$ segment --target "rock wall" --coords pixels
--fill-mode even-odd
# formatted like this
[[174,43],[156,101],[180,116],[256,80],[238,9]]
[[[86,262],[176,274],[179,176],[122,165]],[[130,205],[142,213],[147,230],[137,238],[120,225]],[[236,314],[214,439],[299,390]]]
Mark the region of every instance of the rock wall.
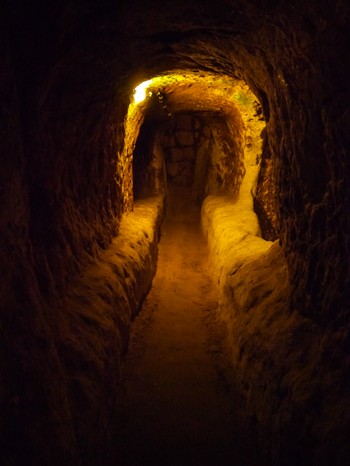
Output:
[[159,129],[153,120],[146,118],[140,129],[140,133],[137,141],[133,155],[133,195],[134,199],[143,199],[151,196],[160,195],[165,196],[166,192],[166,173],[163,155],[161,135]]
[[267,142],[272,154],[272,162],[275,166],[279,204],[279,229],[283,247],[286,252],[293,290],[291,307],[320,323],[337,326],[337,322],[348,322],[349,298],[349,272],[347,264],[337,266],[341,261],[340,257],[349,250],[348,235],[342,232],[349,231],[348,208],[349,185],[346,181],[350,169],[345,156],[347,143],[344,134],[344,125],[347,120],[346,111],[341,103],[348,91],[348,78],[345,69],[345,19],[349,14],[349,8],[342,2],[317,4],[311,1],[304,4],[297,2],[287,5],[283,3],[274,5],[270,3],[267,9],[257,3],[249,8],[251,17],[274,15],[275,22],[256,29],[251,35],[251,46],[256,47],[262,43],[267,44],[264,51],[259,50],[255,62],[248,59],[249,52],[245,52],[250,76],[249,80],[260,96],[267,122]]
[[127,219],[123,214],[130,205],[122,198],[129,187],[120,168],[129,95],[115,94],[116,79],[107,78],[103,61],[96,59],[105,46],[96,44],[98,29],[90,35],[81,34],[77,42],[70,28],[75,20],[75,9],[62,11],[58,3],[55,8],[22,5],[20,1],[1,16],[1,68],[2,129],[1,148],[1,219],[0,240],[1,294],[0,315],[2,336],[0,353],[1,465],[108,465],[120,358],[126,347],[130,322],[150,286],[156,263],[157,233],[161,217],[162,199],[137,205]]
[[[89,284],[81,281],[100,262],[119,231],[123,214],[133,208],[131,144],[124,158],[125,122],[132,89],[139,81],[170,70],[209,71],[246,80],[261,104],[266,122],[266,153],[270,153],[266,192],[277,198],[276,228],[287,263],[291,289],[287,310],[279,312],[278,304],[246,303],[246,290],[236,304],[229,301],[237,326],[246,338],[231,334],[244,360],[236,364],[243,386],[248,387],[249,407],[256,417],[258,430],[271,444],[270,453],[276,463],[289,460],[281,455],[287,439],[295,435],[306,454],[300,461],[317,461],[321,464],[347,464],[348,418],[346,414],[349,373],[349,343],[350,277],[348,259],[350,247],[350,193],[348,86],[349,55],[347,48],[349,5],[342,0],[259,0],[206,2],[164,1],[145,6],[143,2],[72,2],[63,0],[54,4],[38,2],[6,2],[0,21],[1,164],[0,171],[1,356],[1,423],[3,464],[103,464],[102,454],[109,440],[95,433],[108,431],[107,411],[113,397],[116,379],[108,380],[121,348],[118,337],[124,326],[113,297],[106,289],[103,325],[90,315],[81,316],[81,306],[99,316],[98,288],[92,304],[80,304]],[[245,282],[252,268],[265,269],[260,260],[245,265],[241,278]],[[263,344],[275,330],[275,347]],[[235,280],[227,289],[241,290]],[[74,286],[80,289],[73,306]],[[251,339],[243,330],[254,327]],[[244,324],[253,314],[256,324]],[[286,355],[284,364],[276,355]],[[143,271],[149,280],[151,269]],[[294,450],[289,443],[284,451]],[[90,389],[81,392],[81,384]]]
[[266,131],[264,131],[262,135],[264,139],[261,156],[261,163],[256,192],[254,196],[254,209],[258,216],[261,228],[262,235],[264,239],[271,241],[278,239],[279,225],[279,217],[278,198],[276,174],[274,165],[266,136]]
[[220,299],[219,318],[225,324],[228,355],[232,362],[235,377],[242,392],[245,396],[252,429],[258,436],[264,459],[270,465],[325,465],[334,464],[345,465],[349,461],[350,451],[347,439],[350,430],[350,414],[347,384],[348,370],[346,355],[341,349],[343,337],[341,333],[324,332],[310,320],[289,309],[290,285],[287,263],[278,241],[272,242],[263,240],[259,235],[259,226],[254,213],[238,200],[235,204],[230,198],[210,196],[204,202],[202,213],[202,222],[211,250],[214,270],[220,287]]
[[213,114],[206,112],[195,114],[175,114],[167,124],[163,124],[163,151],[169,182],[180,185],[193,186],[194,195],[201,204],[207,194],[222,192],[231,192],[237,194],[245,172],[243,160],[243,141],[242,137],[243,127],[242,118],[235,107],[231,106],[231,113],[229,117],[223,113]]
[[[166,163],[166,169],[169,180],[175,184],[183,184],[187,186],[191,186],[200,180],[195,180],[196,163],[197,157],[206,160],[208,157],[208,149],[210,132],[204,125],[203,117],[198,116],[176,114],[169,122],[164,132],[163,147],[164,156]],[[205,165],[204,161],[200,165]],[[206,178],[204,173],[204,179]]]

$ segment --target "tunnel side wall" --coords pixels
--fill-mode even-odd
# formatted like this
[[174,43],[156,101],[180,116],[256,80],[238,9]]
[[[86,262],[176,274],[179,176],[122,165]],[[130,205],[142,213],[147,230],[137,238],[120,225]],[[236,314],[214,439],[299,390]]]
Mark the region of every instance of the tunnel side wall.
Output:
[[226,326],[226,342],[234,376],[245,398],[252,428],[257,435],[265,457],[270,465],[310,465],[347,464],[350,459],[350,451],[347,438],[350,431],[350,413],[346,380],[348,371],[346,353],[341,352],[342,335],[328,331],[323,331],[310,320],[289,309],[290,293],[289,273],[284,255],[278,241],[273,242],[265,241],[257,235],[259,228],[249,216],[255,216],[224,198],[210,196],[205,200],[202,210],[202,224],[210,246],[214,270],[219,284],[220,294],[219,318]]
[[4,334],[1,350],[2,379],[1,457],[2,464],[33,466],[39,464],[50,466],[66,464],[73,466],[110,464],[113,460],[113,430],[117,413],[117,388],[120,381],[120,367],[121,359],[127,348],[130,325],[151,285],[156,266],[158,234],[163,208],[163,198],[161,196],[137,202],[133,212],[121,219],[118,235],[113,239],[109,247],[99,252],[84,269],[80,277],[73,280],[63,298],[40,299],[40,291],[32,289],[32,301],[18,301],[10,316],[5,314],[6,309],[2,307],[2,330]]
[[[80,46],[73,46],[74,41],[58,45],[56,17],[58,6],[36,10],[35,5],[23,6],[19,14],[15,6],[9,14],[1,17],[1,104],[0,235],[1,303],[0,392],[1,420],[0,463],[8,465],[107,465],[116,405],[116,395],[121,357],[126,348],[130,323],[150,286],[155,268],[159,225],[162,214],[162,197],[137,204],[134,212],[125,218],[124,190],[131,191],[124,183],[122,152],[129,95],[117,95],[114,87],[123,85],[108,77],[103,60],[98,60],[95,46],[99,31],[81,37]],[[62,32],[75,19],[72,11],[61,23]]]
[[[347,24],[350,16],[349,5],[327,1],[309,2],[284,2],[267,12],[262,4],[250,5],[248,9],[252,18],[274,16],[276,21],[272,24],[257,29],[250,34],[251,45],[259,49],[258,44],[267,44],[264,51],[260,50],[253,60],[248,50],[240,49],[234,59],[246,63],[245,76],[262,104],[266,121],[267,142],[270,151],[271,175],[276,188],[278,207],[277,217],[279,237],[286,255],[293,290],[291,307],[322,325],[342,328],[349,325],[350,312],[350,275],[348,262],[340,259],[350,254],[349,222],[350,217],[349,188],[350,165],[348,155],[349,139],[348,134],[349,118],[345,103],[349,98],[348,74],[349,56],[345,49]],[[349,342],[343,344],[344,351],[349,349]]]
[[118,235],[113,239],[110,246],[99,254],[98,259],[87,267],[64,299],[54,304],[57,311],[54,321],[54,340],[64,373],[64,388],[67,393],[81,464],[109,464],[114,456],[113,445],[114,427],[118,413],[118,402],[117,398],[121,360],[127,349],[131,322],[136,316],[145,297],[151,286],[156,267],[160,223],[163,216],[163,195],[136,201],[133,212],[124,216],[121,221]]

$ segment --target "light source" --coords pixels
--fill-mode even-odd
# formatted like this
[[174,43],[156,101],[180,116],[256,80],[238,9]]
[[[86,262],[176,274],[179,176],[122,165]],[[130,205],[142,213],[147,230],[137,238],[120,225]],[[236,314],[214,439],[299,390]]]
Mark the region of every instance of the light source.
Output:
[[143,82],[134,88],[134,103],[137,104],[141,103],[146,97],[146,93],[147,89],[151,83],[152,81],[153,80],[148,80]]

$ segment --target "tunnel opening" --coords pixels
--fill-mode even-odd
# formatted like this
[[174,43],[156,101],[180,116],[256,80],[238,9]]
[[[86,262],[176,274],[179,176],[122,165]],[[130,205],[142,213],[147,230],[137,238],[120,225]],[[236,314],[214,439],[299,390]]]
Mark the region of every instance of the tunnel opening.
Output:
[[154,193],[154,183],[153,183],[151,166],[153,157],[153,151],[157,148],[155,147],[157,132],[158,130],[156,122],[152,119],[146,117],[145,120],[141,126],[139,135],[135,147],[133,155],[133,196],[135,201],[152,196]]
[[276,186],[274,171],[264,130],[265,125],[261,107],[253,93],[245,83],[239,80],[208,73],[178,72],[146,80],[134,89],[134,99],[129,108],[128,115],[134,126],[134,142],[130,144],[129,155],[132,161],[134,199],[161,193],[165,196],[167,188],[173,184],[192,186],[194,198],[201,204],[209,194],[231,195],[233,203],[237,201],[243,180],[251,187],[242,187],[242,196],[252,196],[254,210],[260,221],[260,233],[264,239],[273,240],[277,238],[277,223]]
[[[158,194],[165,199],[167,210],[161,230],[157,268],[153,284],[131,331],[132,335],[141,327],[146,342],[142,347],[142,355],[137,342],[135,350],[132,339],[126,356],[124,386],[127,396],[122,398],[121,417],[125,420],[118,433],[118,447],[125,465],[145,461],[157,464],[176,458],[186,464],[200,460],[202,464],[212,464],[216,455],[222,464],[230,464],[243,454],[247,459],[247,452],[227,440],[238,435],[232,431],[232,417],[226,425],[227,412],[218,407],[216,397],[225,405],[216,383],[193,366],[208,367],[212,365],[195,345],[204,346],[203,334],[208,330],[203,318],[225,321],[229,325],[230,320],[217,307],[221,299],[216,294],[213,280],[223,281],[222,271],[237,263],[237,257],[245,262],[267,250],[272,243],[261,238],[261,229],[254,208],[264,144],[264,119],[255,97],[244,83],[236,82],[228,89],[221,90],[222,81],[215,85],[215,78],[210,77],[209,84],[196,76],[189,81],[164,75],[161,91],[148,80],[143,97],[129,113],[135,125],[134,149],[129,151],[132,161],[134,210],[145,199]],[[210,412],[208,421],[202,419],[205,411],[204,397],[215,407]],[[215,353],[228,354],[217,339]],[[130,438],[138,444],[138,451],[133,451]],[[197,448],[191,452],[191,445],[197,436]],[[203,275],[203,269],[215,271],[211,278],[209,273]],[[230,329],[219,336],[225,341]],[[202,385],[201,393],[192,387]],[[218,423],[214,434],[211,423]],[[194,341],[188,342],[188,333]]]

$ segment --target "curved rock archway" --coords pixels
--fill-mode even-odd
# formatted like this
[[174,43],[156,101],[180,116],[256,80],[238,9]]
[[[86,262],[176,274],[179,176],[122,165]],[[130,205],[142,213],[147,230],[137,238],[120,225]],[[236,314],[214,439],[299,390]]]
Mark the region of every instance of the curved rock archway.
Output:
[[[36,2],[7,2],[1,17],[1,132],[0,203],[1,311],[2,347],[1,351],[2,463],[11,465],[108,464],[120,359],[126,349],[130,323],[150,286],[155,268],[159,225],[163,214],[162,184],[133,207],[132,157],[138,133],[125,127],[131,96],[136,85],[153,77],[172,74],[215,75],[225,88],[228,78],[245,82],[257,98],[256,114],[264,117],[266,128],[259,139],[245,137],[246,150],[257,141],[261,144],[261,169],[253,202],[265,240],[248,231],[240,214],[240,232],[260,254],[240,255],[228,239],[221,240],[217,193],[209,191],[203,207],[203,221],[218,268],[217,273],[222,285],[222,317],[227,321],[233,366],[246,396],[248,410],[260,435],[262,448],[272,464],[331,464],[348,464],[350,420],[348,401],[350,280],[348,261],[349,243],[348,82],[347,40],[350,7],[343,1],[260,0],[203,2],[172,1],[86,2],[60,0],[53,5]],[[199,114],[184,83],[177,112]],[[170,109],[177,84],[170,82],[165,93]],[[226,112],[225,123],[234,128],[233,116]],[[209,111],[223,111],[217,98]],[[135,115],[135,125],[141,126],[141,115]],[[256,241],[270,248],[255,248]],[[266,264],[274,273],[266,276]],[[200,112],[209,110],[209,100]]]

